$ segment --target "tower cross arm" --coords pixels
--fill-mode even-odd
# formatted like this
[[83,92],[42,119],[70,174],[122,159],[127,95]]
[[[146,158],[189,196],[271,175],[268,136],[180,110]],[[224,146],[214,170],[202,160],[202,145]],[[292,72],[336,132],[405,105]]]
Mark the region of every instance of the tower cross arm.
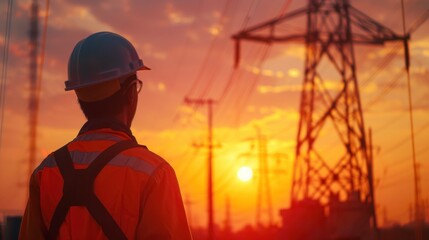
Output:
[[278,42],[291,42],[295,41],[301,43],[305,40],[306,36],[305,34],[296,34],[281,36],[264,36],[248,34],[239,35],[233,35],[233,39],[238,40],[244,39],[247,40],[251,41],[267,43]]
[[351,24],[354,28],[353,33],[353,42],[360,44],[383,44],[389,41],[402,41],[407,40],[411,37],[409,34],[401,35],[397,34],[392,30],[385,26],[379,23],[364,13],[357,9],[352,6],[349,7],[350,20]]
[[[243,30],[232,36],[233,40],[248,40],[253,41],[264,42],[268,43],[276,41],[282,42],[289,41],[304,40],[307,33],[289,35],[281,36],[276,37],[274,32],[275,26],[288,20],[307,14],[308,8],[301,8],[287,14],[277,17],[273,19]],[[269,33],[264,35],[259,32],[260,30],[270,29]]]

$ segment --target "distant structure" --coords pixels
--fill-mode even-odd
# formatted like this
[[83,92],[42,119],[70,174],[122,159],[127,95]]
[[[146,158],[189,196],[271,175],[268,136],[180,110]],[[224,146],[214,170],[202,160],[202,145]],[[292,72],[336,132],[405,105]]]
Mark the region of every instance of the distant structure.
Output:
[[[259,174],[258,178],[257,201],[256,224],[259,226],[262,226],[262,217],[264,213],[267,215],[268,221],[268,226],[273,226],[273,216],[272,203],[270,181],[269,174],[268,159],[267,138],[262,134],[260,128],[256,127],[257,134],[258,150],[258,170]],[[265,204],[266,208],[264,210],[264,198],[265,200]]]
[[[283,222],[281,238],[290,240],[351,239],[367,240],[372,239],[379,239],[376,215],[374,207],[374,196],[371,149],[364,122],[356,71],[354,44],[381,45],[388,41],[402,41],[407,45],[409,36],[398,35],[352,6],[348,0],[309,0],[307,7],[299,9],[271,20],[246,29],[233,36],[236,41],[236,65],[238,65],[241,40],[255,41],[269,44],[281,42],[305,42],[306,47],[303,89],[301,94],[300,117],[296,142],[297,142],[291,193],[291,207],[280,211]],[[307,31],[303,33],[293,33],[283,34],[288,27],[284,24],[293,19],[298,20],[299,16],[306,20]],[[334,139],[341,147],[332,148],[328,143]],[[325,81],[328,79],[337,80],[335,84]],[[327,149],[332,151],[326,153]]]
[[201,99],[203,98],[196,99],[192,99],[185,96],[184,102],[189,105],[207,105],[208,109],[208,114],[207,118],[208,124],[207,145],[206,145],[208,152],[207,162],[208,172],[207,194],[208,198],[207,197],[208,204],[207,202],[208,215],[207,213],[208,221],[207,219],[208,240],[215,240],[215,234],[214,211],[214,203],[213,180],[213,151],[214,147],[216,147],[213,143],[213,105],[217,102],[212,99]]
[[30,177],[32,172],[35,165],[36,160],[37,146],[37,131],[38,121],[39,99],[40,84],[38,82],[38,76],[39,62],[38,63],[39,52],[39,5],[37,0],[32,0],[31,7],[30,29],[29,34],[29,46],[30,51],[29,56],[30,61],[29,70],[30,87],[29,106],[29,153],[28,176],[28,180]]

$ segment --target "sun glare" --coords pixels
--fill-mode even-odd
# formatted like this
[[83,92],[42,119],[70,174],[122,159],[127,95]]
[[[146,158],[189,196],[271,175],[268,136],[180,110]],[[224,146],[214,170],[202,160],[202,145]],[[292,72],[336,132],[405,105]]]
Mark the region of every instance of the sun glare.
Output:
[[243,166],[241,167],[240,167],[237,173],[237,175],[240,181],[247,182],[251,180],[253,176],[253,172],[251,168],[247,166]]

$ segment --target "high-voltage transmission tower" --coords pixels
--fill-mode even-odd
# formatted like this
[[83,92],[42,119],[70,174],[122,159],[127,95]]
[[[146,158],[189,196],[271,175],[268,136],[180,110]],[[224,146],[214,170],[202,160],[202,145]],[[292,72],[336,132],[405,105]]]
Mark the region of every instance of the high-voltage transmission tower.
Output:
[[30,83],[29,110],[29,153],[28,178],[30,178],[32,172],[36,162],[37,146],[37,133],[38,119],[39,101],[38,94],[39,88],[38,77],[39,61],[38,63],[39,53],[39,10],[39,5],[37,0],[32,0],[31,7],[30,32],[29,30],[30,47],[30,51],[29,55],[30,59],[29,73]]
[[[354,199],[361,204],[368,215],[368,226],[377,231],[376,216],[374,206],[374,193],[372,177],[372,161],[364,121],[357,77],[354,44],[373,45],[382,45],[389,41],[403,41],[407,47],[409,36],[399,35],[352,6],[348,0],[309,0],[307,7],[302,8],[241,31],[233,36],[236,42],[236,64],[238,64],[240,53],[240,41],[244,40],[268,43],[304,42],[306,46],[304,72],[304,79],[301,96],[300,111],[300,117],[297,136],[294,168],[291,192],[291,209],[298,208],[306,201],[316,202],[323,206],[332,206],[333,202],[338,202]],[[300,22],[300,16],[302,25],[306,23],[307,31],[300,33],[293,33],[288,27],[292,19]],[[333,148],[327,142],[332,139],[336,139],[340,146]],[[329,235],[330,239],[344,237],[339,229],[336,236]],[[333,88],[331,82],[327,84],[327,78],[337,81]],[[323,129],[332,131],[321,135]],[[324,154],[330,147],[333,153]],[[296,237],[296,239],[314,239],[312,238],[302,238]],[[342,225],[336,227],[345,229]],[[334,212],[332,207],[329,214]]]

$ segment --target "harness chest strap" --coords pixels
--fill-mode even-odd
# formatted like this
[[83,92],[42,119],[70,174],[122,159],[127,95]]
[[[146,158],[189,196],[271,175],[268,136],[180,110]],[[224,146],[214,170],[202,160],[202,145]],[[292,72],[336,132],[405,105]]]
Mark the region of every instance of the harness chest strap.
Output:
[[121,152],[127,149],[137,147],[146,147],[139,144],[132,140],[125,140],[114,144],[98,155],[96,159],[85,169],[74,169],[71,157],[66,145],[54,152],[55,161],[64,180],[63,195],[58,204],[55,210],[49,227],[48,238],[52,240],[56,239],[58,235],[60,227],[64,221],[71,206],[85,206],[90,214],[100,226],[108,239],[126,240],[127,238],[124,233],[94,192],[94,182],[96,177],[106,164]]

